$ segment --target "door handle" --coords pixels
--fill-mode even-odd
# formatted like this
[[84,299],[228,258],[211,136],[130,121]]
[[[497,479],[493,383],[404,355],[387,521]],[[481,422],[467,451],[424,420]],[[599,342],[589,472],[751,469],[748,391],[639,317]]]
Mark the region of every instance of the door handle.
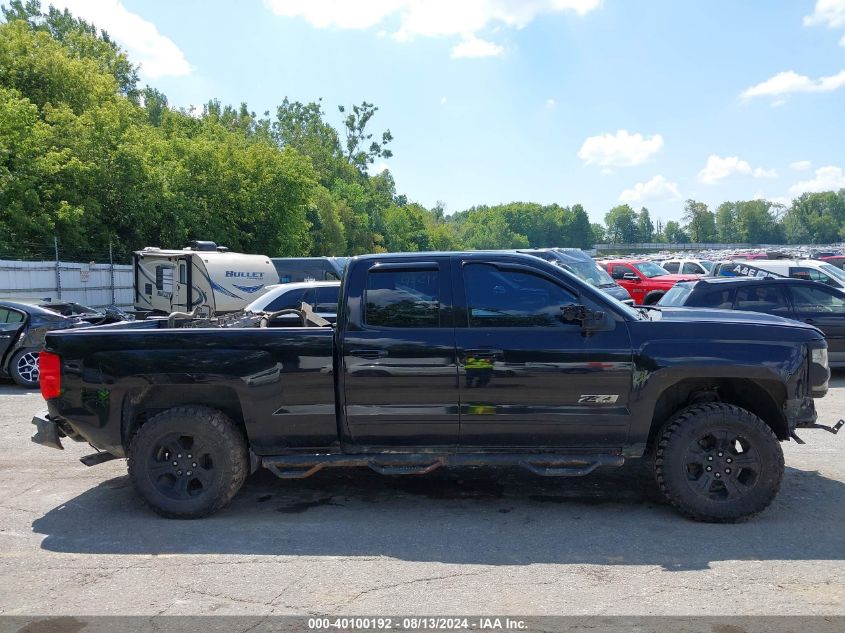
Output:
[[811,318],[805,318],[804,321],[809,324],[815,324],[815,319]]
[[381,358],[387,357],[388,353],[386,350],[380,349],[358,349],[354,350],[350,350],[349,355],[366,359],[373,360]]

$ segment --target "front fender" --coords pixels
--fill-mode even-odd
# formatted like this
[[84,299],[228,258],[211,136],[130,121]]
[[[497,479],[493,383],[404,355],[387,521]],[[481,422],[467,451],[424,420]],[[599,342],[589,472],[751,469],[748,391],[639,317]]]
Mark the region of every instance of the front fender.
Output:
[[711,381],[749,380],[761,385],[777,385],[785,401],[805,396],[806,388],[807,346],[793,340],[752,340],[732,337],[714,340],[682,338],[646,340],[635,346],[633,360],[634,364],[631,405],[633,416],[629,439],[632,444],[644,445],[649,436],[657,402],[666,390],[682,381],[699,379],[705,382]]

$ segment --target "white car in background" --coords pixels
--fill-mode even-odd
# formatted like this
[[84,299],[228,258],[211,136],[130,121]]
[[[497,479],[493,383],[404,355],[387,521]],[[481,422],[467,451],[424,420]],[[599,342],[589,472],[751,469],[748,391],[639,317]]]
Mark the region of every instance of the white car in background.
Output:
[[664,260],[657,260],[654,262],[673,274],[692,274],[707,275],[713,267],[713,262],[709,260],[699,259],[668,259]]
[[[340,281],[306,281],[273,285],[268,288],[267,292],[248,305],[245,309],[246,313],[275,312],[286,309],[298,309],[303,302],[307,303],[313,307],[315,313],[333,324],[336,318],[340,287]],[[294,314],[277,317],[273,319],[272,326],[295,326],[299,324],[299,318]]]

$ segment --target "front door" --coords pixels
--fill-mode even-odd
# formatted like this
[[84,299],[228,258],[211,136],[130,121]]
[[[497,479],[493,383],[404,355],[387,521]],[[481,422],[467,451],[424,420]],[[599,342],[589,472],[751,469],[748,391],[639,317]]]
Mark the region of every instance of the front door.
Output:
[[845,363],[845,300],[840,292],[818,285],[801,284],[790,286],[789,290],[797,318],[819,328],[824,334],[828,344],[829,362],[834,363]]
[[459,301],[464,302],[466,321],[455,328],[461,380],[461,450],[512,447],[575,447],[618,448],[624,446],[629,426],[628,406],[632,381],[632,355],[627,326],[609,313],[602,330],[586,334],[580,325],[562,320],[561,306],[586,303],[591,309],[602,309],[602,304],[593,304],[552,276],[537,273],[523,267],[468,260],[462,263],[461,288],[455,288],[457,310]]
[[[379,263],[376,259],[368,270],[361,266],[355,268],[356,278],[350,279],[342,352],[346,418],[350,442],[360,446],[429,447],[452,451],[458,442],[459,421],[456,354],[451,309],[452,296],[447,257],[431,257],[416,261]],[[351,295],[358,289],[361,295]]]

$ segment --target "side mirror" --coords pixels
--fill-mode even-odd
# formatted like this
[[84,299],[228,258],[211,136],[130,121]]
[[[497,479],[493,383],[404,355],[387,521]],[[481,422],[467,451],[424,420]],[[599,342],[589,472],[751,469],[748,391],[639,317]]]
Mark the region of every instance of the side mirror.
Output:
[[640,279],[636,274],[631,272],[628,272],[623,275],[622,279],[628,281],[640,281]]
[[587,308],[586,306],[578,304],[572,304],[560,307],[563,320],[569,323],[579,323],[585,331],[600,329],[604,323],[607,317],[605,312],[601,311],[594,311]]

